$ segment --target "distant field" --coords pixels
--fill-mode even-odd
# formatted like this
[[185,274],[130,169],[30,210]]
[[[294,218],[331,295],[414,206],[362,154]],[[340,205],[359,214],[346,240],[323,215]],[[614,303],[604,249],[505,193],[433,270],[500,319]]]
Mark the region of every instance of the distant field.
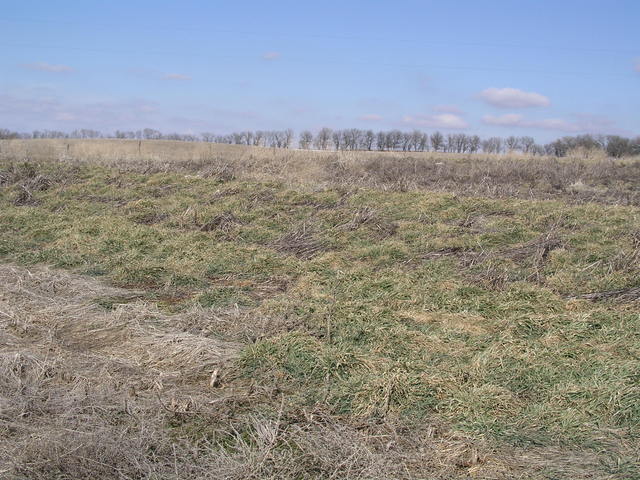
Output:
[[0,474],[13,478],[273,478],[411,479],[426,478],[640,479],[640,162],[636,159],[457,156],[433,154],[306,152],[181,142],[138,141],[1,141],[0,150]]
[[57,160],[71,165],[86,164],[114,168],[121,172],[153,173],[172,172],[239,180],[265,182],[275,181],[287,186],[309,190],[334,186],[373,188],[386,191],[426,190],[494,198],[559,199],[573,203],[595,202],[607,204],[640,205],[640,157],[617,159],[603,157],[601,152],[577,152],[572,156],[562,158],[518,155],[456,154],[433,152],[391,152],[363,151],[349,152],[294,150],[196,142],[119,140],[61,140],[0,140],[0,158],[9,161],[29,160],[37,162]]

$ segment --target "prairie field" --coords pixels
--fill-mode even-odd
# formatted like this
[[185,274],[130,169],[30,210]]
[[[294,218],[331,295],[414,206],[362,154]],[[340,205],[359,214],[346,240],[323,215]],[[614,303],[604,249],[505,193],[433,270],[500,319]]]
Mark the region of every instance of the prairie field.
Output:
[[14,479],[336,479],[640,479],[640,158],[612,159],[586,153],[563,158],[473,154],[302,151],[169,141],[10,140],[0,142],[0,477]]

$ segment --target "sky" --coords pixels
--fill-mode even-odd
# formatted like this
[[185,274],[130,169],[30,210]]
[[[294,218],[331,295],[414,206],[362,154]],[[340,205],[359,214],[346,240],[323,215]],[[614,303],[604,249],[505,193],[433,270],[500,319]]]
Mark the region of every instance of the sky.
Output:
[[0,0],[0,127],[21,131],[87,128],[109,131],[148,128],[181,133],[227,133],[238,130],[291,128],[317,130],[322,127],[463,132],[483,136],[530,135],[542,142],[566,135],[598,133],[640,136],[640,0],[500,0],[412,1],[408,0],[244,1],[147,0],[19,1]]

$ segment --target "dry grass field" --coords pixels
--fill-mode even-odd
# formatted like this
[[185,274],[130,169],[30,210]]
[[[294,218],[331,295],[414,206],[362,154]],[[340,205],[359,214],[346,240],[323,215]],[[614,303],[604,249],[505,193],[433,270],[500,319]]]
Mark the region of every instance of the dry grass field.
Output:
[[640,181],[640,157],[613,159],[605,157],[601,151],[575,151],[571,156],[560,158],[521,155],[461,154],[426,152],[327,151],[293,150],[198,142],[118,140],[43,139],[39,140],[0,140],[0,158],[41,162],[56,160],[69,164],[91,164],[123,171],[149,174],[172,172],[258,182],[278,182],[293,188],[311,190],[333,186],[365,187],[388,191],[425,190],[494,198],[561,199],[574,203],[591,202],[624,205],[640,205],[640,196],[637,186]]
[[562,158],[472,155],[313,152],[177,142],[12,140],[0,143],[0,478],[19,479],[391,479],[640,479],[640,159],[601,159],[585,154]]

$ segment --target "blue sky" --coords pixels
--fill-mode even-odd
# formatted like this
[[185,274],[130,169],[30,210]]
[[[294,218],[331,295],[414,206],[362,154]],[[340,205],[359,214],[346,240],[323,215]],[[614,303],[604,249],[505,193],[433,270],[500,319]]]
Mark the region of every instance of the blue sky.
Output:
[[540,141],[586,132],[640,135],[640,2],[636,0],[388,1],[188,1],[39,1],[1,2],[0,31],[0,127],[20,130],[92,128],[108,131],[149,127],[167,131],[224,133],[240,129],[318,129],[322,126],[372,128],[476,133],[482,136],[532,135]]

